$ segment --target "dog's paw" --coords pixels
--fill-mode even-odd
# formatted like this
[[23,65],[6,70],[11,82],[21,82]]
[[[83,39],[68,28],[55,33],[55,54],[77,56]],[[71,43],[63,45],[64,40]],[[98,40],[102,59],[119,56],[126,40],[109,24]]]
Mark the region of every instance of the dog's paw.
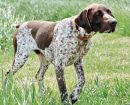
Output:
[[71,103],[73,104],[77,101],[77,97],[74,96],[74,94],[71,94],[70,97]]

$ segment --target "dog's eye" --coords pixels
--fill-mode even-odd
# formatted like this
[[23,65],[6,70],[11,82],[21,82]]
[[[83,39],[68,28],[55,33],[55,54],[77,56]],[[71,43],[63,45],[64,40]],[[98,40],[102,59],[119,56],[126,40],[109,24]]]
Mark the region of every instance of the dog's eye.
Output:
[[113,17],[115,17],[111,14],[113,13],[108,9],[105,11],[112,16]]
[[111,14],[111,11],[108,9],[105,11],[110,14]]
[[101,10],[100,11],[99,9],[96,13],[97,16],[101,16],[102,18],[103,14]]

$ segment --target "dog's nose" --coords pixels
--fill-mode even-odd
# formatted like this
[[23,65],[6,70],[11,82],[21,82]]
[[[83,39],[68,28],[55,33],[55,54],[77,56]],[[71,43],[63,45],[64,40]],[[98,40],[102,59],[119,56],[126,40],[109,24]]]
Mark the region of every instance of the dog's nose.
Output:
[[117,22],[115,19],[114,21],[112,21],[110,22],[111,26],[116,26]]

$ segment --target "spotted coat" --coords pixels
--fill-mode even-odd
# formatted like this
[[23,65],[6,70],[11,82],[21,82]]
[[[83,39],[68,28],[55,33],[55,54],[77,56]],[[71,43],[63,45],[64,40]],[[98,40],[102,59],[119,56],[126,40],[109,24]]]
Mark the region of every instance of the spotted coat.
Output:
[[[51,58],[49,59],[53,64],[58,65],[57,63],[58,63],[60,59],[65,67],[66,66],[73,64],[80,56],[82,58],[85,53],[86,55],[86,53],[89,49],[91,45],[91,41],[89,39],[88,42],[83,44],[84,45],[80,45],[81,41],[76,37],[78,37],[78,33],[74,31],[73,32],[72,22],[72,18],[68,18],[66,19],[65,19],[59,22],[55,27],[54,31],[54,35],[53,40],[49,47],[50,48],[45,49],[44,55],[45,53],[46,58]],[[80,34],[84,34],[86,33],[82,33]]]
[[[36,76],[39,81],[41,81],[43,78],[44,74],[48,67],[49,63],[49,62],[53,64],[55,68],[56,72],[56,75],[60,92],[61,96],[61,99],[65,105],[69,105],[75,103],[76,101],[79,97],[79,95],[85,82],[85,78],[82,65],[82,59],[83,57],[87,52],[90,48],[91,44],[91,42],[90,38],[85,42],[79,39],[78,38],[79,34],[82,36],[86,35],[85,34],[85,30],[80,27],[78,32],[73,30],[73,18],[66,18],[61,21],[57,22],[53,32],[54,32],[53,39],[51,43],[48,48],[46,48],[43,50],[39,48],[38,47],[36,42],[32,36],[31,33],[31,29],[27,27],[27,23],[25,23],[22,25],[20,27],[16,36],[17,42],[17,51],[15,55],[15,58],[12,67],[13,74],[14,73],[21,67],[22,67],[25,62],[26,61],[29,54],[32,50],[39,50],[42,54],[40,58],[41,62],[41,65],[38,72]],[[78,81],[69,99],[66,87],[66,85],[64,77],[64,70],[65,66],[68,66],[72,64],[74,64],[76,72],[78,77]]]
[[[15,73],[19,68],[23,66],[27,59],[29,54],[33,49],[39,57],[40,59],[40,67],[36,75],[37,80],[40,82],[38,86],[42,86],[41,82],[43,79],[45,73],[50,63],[52,63],[54,66],[57,80],[62,102],[66,105],[70,105],[76,102],[81,92],[85,82],[85,77],[84,75],[82,63],[83,57],[87,52],[89,49],[91,45],[91,36],[93,35],[88,35],[85,33],[100,32],[98,33],[108,32],[106,33],[114,32],[116,27],[117,22],[112,13],[111,10],[104,5],[102,4],[95,4],[95,3],[88,6],[84,9],[78,14],[77,15],[70,18],[67,18],[57,22],[51,22],[43,21],[37,22],[35,21],[31,22],[27,22],[21,25],[16,26],[17,30],[15,35],[13,39],[14,39],[14,43],[15,55],[14,61],[12,67],[12,72]],[[69,97],[68,95],[64,75],[64,71],[65,67],[70,65],[74,64],[78,79],[77,83],[74,88]]]

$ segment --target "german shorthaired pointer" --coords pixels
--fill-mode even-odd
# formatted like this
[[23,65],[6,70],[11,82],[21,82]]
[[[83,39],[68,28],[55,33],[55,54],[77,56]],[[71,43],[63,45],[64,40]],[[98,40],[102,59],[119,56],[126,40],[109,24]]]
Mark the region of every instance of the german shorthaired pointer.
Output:
[[[39,80],[37,81],[42,81],[49,64],[52,63],[54,66],[56,74],[58,84],[61,96],[61,99],[64,105],[69,105],[74,104],[77,100],[85,83],[85,78],[83,69],[82,65],[82,61],[83,57],[87,52],[90,48],[91,44],[91,38],[94,34],[92,33],[100,32],[98,33],[108,32],[106,33],[114,32],[117,22],[112,13],[105,5],[99,4],[92,4],[86,8],[81,11],[78,15],[55,22],[39,21],[32,21],[26,22],[20,25],[16,26],[16,31],[13,40],[15,55],[15,57],[12,65],[12,69],[11,71],[13,74],[17,72],[19,68],[23,66],[27,59],[31,51],[35,51],[38,56],[39,56],[40,60],[40,67],[35,77]],[[66,85],[64,77],[64,72],[65,66],[67,66],[72,65],[73,63],[78,77],[78,81],[74,89],[69,97],[67,92]]]

